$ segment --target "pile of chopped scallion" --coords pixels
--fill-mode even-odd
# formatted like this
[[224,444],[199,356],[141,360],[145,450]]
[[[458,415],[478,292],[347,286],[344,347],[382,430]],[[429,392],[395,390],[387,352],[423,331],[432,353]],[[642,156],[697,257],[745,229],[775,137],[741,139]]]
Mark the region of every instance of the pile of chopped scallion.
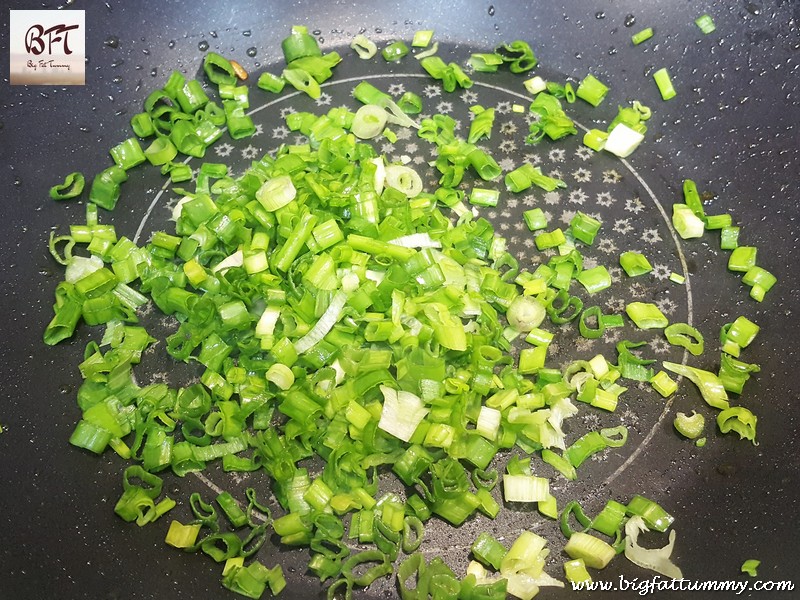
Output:
[[[110,149],[114,164],[93,177],[85,221],[51,240],[51,253],[66,269],[43,340],[51,345],[71,337],[79,322],[105,326],[101,341],[88,343],[79,369],[84,381],[77,394],[82,414],[69,442],[99,455],[109,448],[133,464],[126,469],[116,514],[141,526],[157,520],[177,504],[163,493],[161,471],[182,477],[218,460],[226,472],[266,471],[271,489],[248,488],[245,500],[225,492],[210,500],[193,493],[188,502],[195,519],[170,523],[165,542],[189,552],[201,552],[223,565],[222,584],[251,599],[286,586],[280,564],[267,568],[255,557],[266,538],[275,533],[285,545],[309,548],[308,569],[337,597],[394,572],[401,598],[530,599],[544,586],[565,584],[544,570],[548,541],[528,530],[506,544],[484,532],[474,541],[468,572],[457,574],[437,556],[427,561],[419,549],[431,518],[457,527],[478,513],[494,518],[502,508],[493,489],[500,484],[504,503],[535,504],[541,514],[559,521],[566,539],[564,571],[567,581],[587,581],[617,554],[671,578],[682,574],[669,558],[676,532],[664,549],[652,550],[637,545],[640,531],[667,531],[674,519],[654,501],[637,495],[624,504],[612,499],[592,518],[575,501],[559,507],[546,478],[535,475],[540,459],[571,481],[587,458],[607,448],[626,444],[625,426],[589,431],[567,446],[563,424],[581,410],[615,411],[627,380],[650,382],[664,397],[675,393],[677,382],[632,351],[641,344],[620,341],[614,361],[601,355],[556,370],[547,361],[553,326],[571,323],[588,339],[627,322],[581,300],[612,285],[607,267],[584,268],[580,246],[591,245],[602,223],[579,211],[566,230],[548,229],[541,208],[524,213],[538,249],[559,251],[533,272],[522,270],[488,220],[476,217],[469,206],[497,206],[501,194],[477,187],[467,196],[459,187],[466,173],[490,182],[503,174],[493,157],[475,144],[491,134],[495,110],[477,107],[467,139],[457,136],[452,118],[438,114],[415,122],[421,100],[408,93],[398,101],[365,81],[352,91],[362,108],[288,114],[287,127],[308,139],[256,160],[237,178],[225,164],[203,162],[195,176],[185,157],[203,158],[207,148],[226,133],[236,139],[254,134],[245,72],[235,62],[209,52],[203,70],[220,98],[212,101],[203,84],[174,72],[131,121],[135,136]],[[174,228],[157,232],[141,247],[99,219],[98,207],[114,209],[130,168],[149,161],[183,188],[173,211]],[[719,409],[718,426],[755,442],[756,416],[727,401],[759,367],[738,359],[759,328],[742,316],[723,330],[720,374],[666,361],[663,368],[695,382],[708,404]],[[759,302],[776,281],[755,262],[756,248],[737,246],[738,230],[728,216],[706,217],[694,184],[686,183],[686,203],[675,206],[674,228],[686,239],[720,228],[733,270],[741,272]],[[179,324],[164,342],[171,357],[198,365],[199,381],[185,387],[137,383],[133,369],[156,339],[138,324],[137,311],[150,302]],[[261,74],[257,87],[278,94],[287,83],[315,97],[341,58],[335,51],[325,55],[304,27],[295,27],[283,44],[287,64],[281,75]],[[578,133],[558,98],[600,103],[609,89],[591,75],[577,88],[527,80],[535,115],[528,143]],[[389,163],[367,140],[393,134],[386,127],[409,127],[438,148],[439,188],[427,189],[412,166]],[[644,137],[649,110],[635,102],[604,131],[587,133],[586,144],[627,156]],[[670,323],[653,303],[631,302],[625,312],[634,327],[663,329],[668,343],[702,354],[703,336],[687,323]],[[506,66],[519,74],[537,65],[529,44],[519,41],[469,59],[477,73]],[[422,68],[450,91],[473,83],[458,64],[444,62],[433,47],[416,53]],[[535,186],[549,190],[565,185],[528,164],[504,174],[509,194]],[[85,177],[74,173],[50,192],[57,201],[81,196]],[[619,264],[631,278],[652,270],[645,255],[628,251]],[[703,435],[703,415],[680,415],[674,425],[693,440]],[[396,476],[408,492],[378,495],[378,478]],[[402,60],[411,51],[396,40],[381,54],[386,61]],[[353,42],[361,58],[371,58],[378,49],[368,38]],[[427,48],[434,32],[419,32],[411,47]],[[281,515],[273,517],[266,498],[273,494]],[[319,472],[309,471],[309,459],[322,460]],[[518,361],[511,357],[512,342],[521,344]]]

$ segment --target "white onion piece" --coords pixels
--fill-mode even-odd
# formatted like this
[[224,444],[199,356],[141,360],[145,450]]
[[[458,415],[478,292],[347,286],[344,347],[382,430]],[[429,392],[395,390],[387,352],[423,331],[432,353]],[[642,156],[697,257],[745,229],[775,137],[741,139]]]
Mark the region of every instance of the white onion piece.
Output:
[[671,579],[683,579],[682,571],[670,559],[673,550],[676,534],[674,529],[670,531],[668,544],[662,548],[656,549],[650,549],[639,546],[637,542],[640,533],[650,531],[641,516],[636,515],[630,518],[625,527],[625,557],[638,566],[654,571]]

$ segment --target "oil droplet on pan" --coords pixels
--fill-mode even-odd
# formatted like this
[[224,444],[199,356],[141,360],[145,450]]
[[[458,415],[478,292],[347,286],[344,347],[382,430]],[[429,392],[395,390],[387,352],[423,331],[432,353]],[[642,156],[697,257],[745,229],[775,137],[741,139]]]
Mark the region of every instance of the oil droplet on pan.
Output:
[[755,3],[749,2],[746,6],[746,10],[751,14],[757,16],[761,14],[761,7]]

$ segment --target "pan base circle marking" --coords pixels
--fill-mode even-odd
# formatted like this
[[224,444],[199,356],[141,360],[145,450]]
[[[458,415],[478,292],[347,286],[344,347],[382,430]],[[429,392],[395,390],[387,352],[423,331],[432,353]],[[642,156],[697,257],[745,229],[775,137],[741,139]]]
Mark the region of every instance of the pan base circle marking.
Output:
[[[580,144],[581,134],[554,142],[527,145],[524,141],[531,119],[526,107],[532,98],[505,87],[476,81],[472,88],[447,94],[425,74],[362,75],[324,83],[322,97],[315,102],[299,91],[283,95],[249,111],[259,129],[254,137],[235,141],[225,138],[209,149],[221,161],[247,166],[251,160],[276,151],[281,145],[304,142],[285,127],[284,116],[297,110],[323,114],[334,105],[355,108],[349,86],[367,79],[396,98],[407,90],[421,95],[424,106],[422,117],[445,113],[456,120],[456,134],[466,139],[471,115],[469,107],[476,104],[496,110],[492,138],[479,141],[477,145],[488,150],[505,172],[527,162],[540,168],[544,174],[566,181],[568,187],[547,193],[537,189],[515,194],[506,191],[501,181],[470,180],[461,186],[467,194],[473,185],[501,190],[500,206],[478,211],[493,224],[498,235],[505,237],[521,268],[532,269],[548,260],[554,253],[536,251],[532,234],[524,225],[521,212],[538,206],[547,214],[550,228],[567,228],[572,217],[579,210],[599,219],[603,224],[594,245],[580,247],[586,266],[615,265],[622,251],[635,250],[644,253],[655,267],[651,274],[629,279],[617,265],[609,267],[614,283],[611,288],[591,297],[579,291],[587,305],[599,304],[604,313],[624,313],[625,303],[635,300],[653,302],[673,321],[693,322],[693,309],[691,281],[683,248],[663,204],[638,171],[626,160],[591,151]],[[652,411],[654,391],[648,385],[631,382],[639,388],[626,391],[621,398],[622,412],[603,414],[588,408],[572,419],[583,419],[579,431],[623,424],[629,427],[636,442],[622,448],[626,456],[597,456],[607,468],[591,467],[601,472],[589,474],[592,490],[609,485],[641,455],[670,411],[673,399],[662,400],[660,410]],[[436,189],[438,173],[430,165],[435,147],[417,136],[413,130],[393,127],[398,142],[371,141],[391,162],[403,160],[419,170],[427,189]],[[620,330],[610,330],[598,341],[581,339],[574,325],[551,328],[558,333],[551,357],[561,366],[573,360],[590,358],[601,351],[606,357],[621,338]],[[646,355],[685,363],[687,353],[669,346],[659,334],[626,330],[625,339],[644,342]],[[151,200],[139,224],[133,241],[141,240],[151,219],[162,221],[159,210],[169,210],[174,199],[167,200],[169,186],[166,182]],[[678,286],[667,280],[672,271],[686,276],[685,286]],[[198,474],[206,486],[221,490],[207,475]],[[517,113],[514,105],[523,103],[526,111]],[[207,155],[204,160],[213,162],[216,157]],[[584,131],[588,129],[576,120],[576,125]]]

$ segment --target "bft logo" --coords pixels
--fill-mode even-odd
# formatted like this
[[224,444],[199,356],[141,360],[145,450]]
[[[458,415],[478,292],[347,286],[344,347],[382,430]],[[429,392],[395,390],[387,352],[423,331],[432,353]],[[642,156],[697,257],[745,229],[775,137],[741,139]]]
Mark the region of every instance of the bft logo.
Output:
[[10,81],[12,85],[85,85],[85,10],[10,10]]
[[40,24],[32,25],[28,30],[25,36],[25,47],[27,52],[38,56],[47,50],[48,55],[53,55],[53,45],[60,43],[63,50],[63,55],[69,55],[73,53],[69,46],[69,32],[80,28],[79,24],[69,25],[61,23],[46,29]]

